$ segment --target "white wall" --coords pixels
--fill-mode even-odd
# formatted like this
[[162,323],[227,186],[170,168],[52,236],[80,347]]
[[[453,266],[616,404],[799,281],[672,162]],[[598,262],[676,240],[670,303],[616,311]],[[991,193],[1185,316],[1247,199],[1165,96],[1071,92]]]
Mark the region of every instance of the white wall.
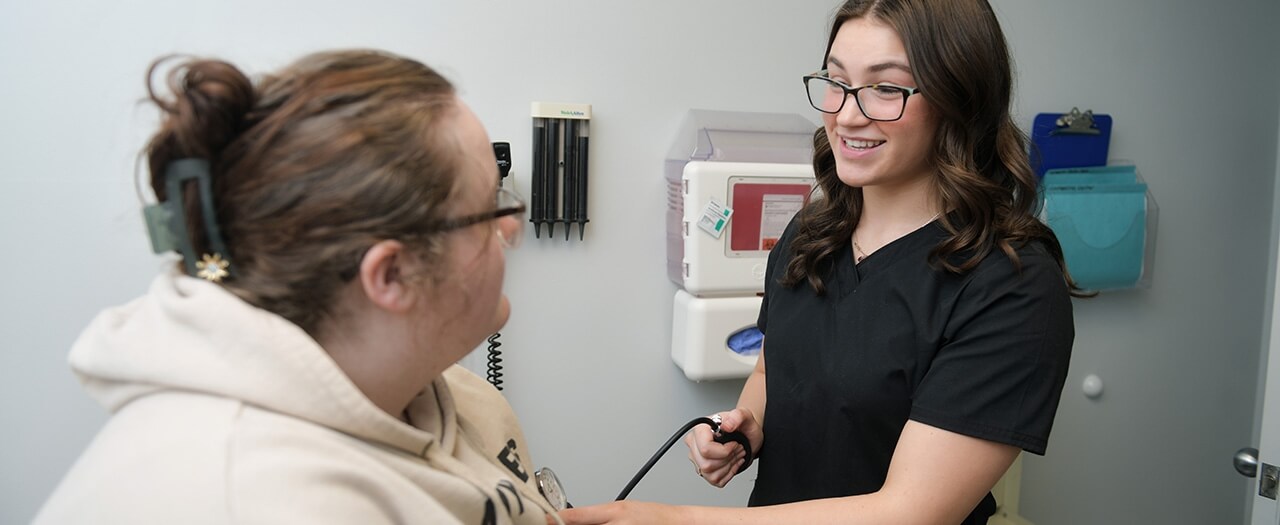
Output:
[[[733,405],[741,381],[687,382],[668,357],[671,286],[664,273],[662,160],[684,112],[689,108],[797,112],[810,118],[798,78],[818,65],[833,1],[582,2],[236,1],[181,4],[156,0],[100,1],[9,2],[0,21],[0,247],[0,472],[0,523],[26,522],[106,417],[80,390],[64,364],[67,347],[95,311],[140,294],[161,263],[149,253],[132,184],[135,158],[154,122],[154,112],[140,104],[144,68],[157,55],[179,51],[226,57],[255,73],[273,69],[310,50],[338,47],[379,47],[421,59],[450,75],[496,139],[512,141],[517,185],[528,190],[530,100],[593,103],[591,221],[585,243],[529,239],[509,260],[508,292],[516,311],[505,333],[508,396],[524,420],[535,464],[554,466],[578,505],[610,500],[644,461],[684,420]],[[1112,156],[1136,161],[1161,205],[1159,250],[1154,289],[1076,302],[1078,336],[1071,376],[1047,457],[1026,460],[1023,513],[1040,525],[1087,523],[1239,523],[1246,482],[1230,469],[1230,454],[1251,440],[1255,368],[1261,342],[1280,103],[1280,71],[1275,58],[1280,7],[1268,0],[1229,0],[1210,7],[1199,1],[996,0],[1019,67],[1019,118],[1025,126],[1036,113],[1086,106],[1115,117]],[[632,497],[679,503],[742,505],[751,487],[747,478],[720,492],[699,483],[678,449],[653,470]],[[1103,376],[1108,392],[1096,403],[1079,394],[1078,381],[1089,372]]]

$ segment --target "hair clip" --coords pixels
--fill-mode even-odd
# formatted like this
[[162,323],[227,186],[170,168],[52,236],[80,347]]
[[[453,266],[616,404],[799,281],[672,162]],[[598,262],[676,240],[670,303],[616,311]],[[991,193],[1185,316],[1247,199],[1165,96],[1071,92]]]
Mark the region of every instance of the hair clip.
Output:
[[[235,271],[223,254],[228,253],[219,231],[213,204],[208,162],[203,159],[189,159],[173,161],[166,167],[165,178],[167,200],[144,208],[144,216],[154,253],[160,254],[172,251],[180,251],[183,256],[186,274],[217,283],[229,276],[235,276]],[[196,183],[206,235],[213,252],[197,260],[195,251],[187,232],[183,194],[183,183],[193,179]]]
[[201,261],[195,262],[198,269],[197,276],[211,282],[220,283],[222,279],[228,276],[229,261],[222,259],[221,254],[216,253],[212,255],[208,254],[204,254]]

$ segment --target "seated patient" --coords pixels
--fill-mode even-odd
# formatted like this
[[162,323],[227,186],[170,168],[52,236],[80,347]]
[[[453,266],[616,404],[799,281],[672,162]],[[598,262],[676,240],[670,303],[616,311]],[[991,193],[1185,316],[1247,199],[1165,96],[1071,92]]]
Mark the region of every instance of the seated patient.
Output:
[[520,240],[523,206],[513,194],[499,190],[496,161],[486,132],[446,79],[419,62],[372,50],[317,53],[255,83],[226,61],[192,59],[170,69],[167,93],[150,93],[164,117],[146,152],[152,188],[161,204],[147,208],[153,244],[182,253],[182,261],[155,279],[144,296],[99,314],[71,349],[70,364],[91,395],[111,411],[112,417],[41,510],[36,523],[385,523],[546,524],[551,510],[536,488],[523,435],[510,407],[493,387],[455,363],[506,322],[510,307],[503,293],[504,250]]

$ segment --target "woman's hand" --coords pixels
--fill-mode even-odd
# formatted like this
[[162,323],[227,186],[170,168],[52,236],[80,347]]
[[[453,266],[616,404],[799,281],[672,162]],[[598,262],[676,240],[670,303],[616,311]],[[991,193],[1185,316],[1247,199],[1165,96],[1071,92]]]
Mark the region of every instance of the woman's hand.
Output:
[[[562,510],[558,513],[566,525],[598,525],[603,524],[626,525],[638,525],[649,524],[662,525],[688,522],[684,508],[654,503],[623,500],[600,505]],[[553,523],[548,516],[548,524]]]
[[[709,483],[717,487],[724,487],[738,472],[745,460],[745,450],[736,442],[720,443],[714,442],[714,435],[707,425],[698,425],[684,439],[690,451],[689,458],[695,467],[695,471]],[[750,410],[740,407],[733,410],[719,413],[722,420],[720,428],[721,432],[742,432],[747,438],[754,453],[758,452],[763,444],[763,435],[761,427]]]

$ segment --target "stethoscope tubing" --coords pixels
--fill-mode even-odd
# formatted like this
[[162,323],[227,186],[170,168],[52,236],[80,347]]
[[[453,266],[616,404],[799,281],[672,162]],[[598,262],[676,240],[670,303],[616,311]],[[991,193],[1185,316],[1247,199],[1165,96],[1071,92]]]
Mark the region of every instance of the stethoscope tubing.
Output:
[[707,424],[717,434],[715,440],[720,443],[735,441],[744,447],[745,454],[745,460],[738,472],[745,471],[751,464],[753,459],[752,450],[748,439],[740,432],[719,432],[719,422],[709,417],[704,416],[689,421],[667,440],[636,474],[617,497],[615,501],[620,501],[625,499],[639,482],[668,450],[688,431],[699,424]]

